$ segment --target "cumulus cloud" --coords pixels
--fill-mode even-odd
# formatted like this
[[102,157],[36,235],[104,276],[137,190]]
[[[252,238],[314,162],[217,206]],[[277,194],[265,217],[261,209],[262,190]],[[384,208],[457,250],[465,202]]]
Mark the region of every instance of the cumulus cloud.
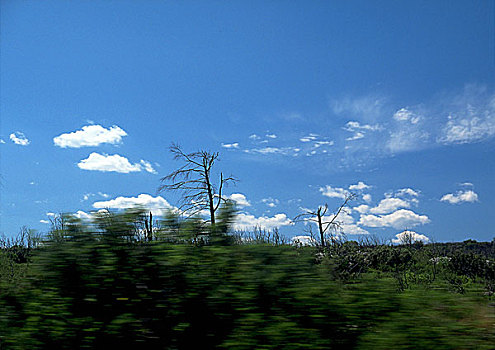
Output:
[[349,186],[349,190],[354,191],[356,190],[359,191],[370,188],[371,186],[368,185],[361,181],[360,180],[357,184],[351,185]]
[[380,203],[375,207],[370,209],[369,212],[375,214],[387,214],[392,212],[400,208],[408,208],[410,207],[410,203],[402,199],[398,198],[392,198],[394,197],[390,198],[386,198],[380,201]]
[[448,202],[451,204],[457,204],[465,202],[471,203],[479,201],[478,200],[478,194],[471,190],[466,190],[468,191],[459,191],[454,194],[450,193],[445,195],[439,200],[443,201]]
[[299,235],[291,238],[292,245],[293,244],[299,246],[314,246],[318,244],[318,243],[315,239],[310,236],[306,235]]
[[238,149],[239,147],[239,143],[235,142],[236,143],[225,144],[223,143],[221,144],[223,148],[232,149]]
[[287,216],[286,214],[282,213],[277,214],[271,217],[263,216],[259,217],[255,217],[254,215],[243,213],[238,213],[234,222],[234,229],[239,230],[250,230],[256,227],[259,227],[263,229],[270,230],[284,226],[292,225],[293,223]]
[[93,214],[85,212],[81,210],[80,210],[73,214],[71,214],[75,217],[81,220],[87,221],[91,221],[93,218]]
[[107,213],[108,213],[107,209],[100,209],[100,210],[89,212],[90,213],[80,210],[79,210],[71,215],[79,220],[86,221],[91,221],[96,218],[98,214]]
[[361,205],[354,207],[351,209],[361,214],[368,213],[370,209],[370,207],[369,205],[361,204]]
[[358,224],[368,227],[392,227],[398,229],[409,227],[426,224],[430,222],[430,219],[425,215],[420,215],[410,210],[405,209],[401,209],[387,215],[379,215],[379,216],[370,214],[361,216]]
[[265,137],[273,139],[277,138],[277,135],[275,134],[266,134]]
[[231,200],[235,202],[237,206],[244,207],[251,206],[250,202],[249,202],[244,194],[238,193],[234,193],[230,195],[226,197],[226,198]]
[[26,146],[30,144],[30,142],[24,134],[24,133],[17,131],[18,132],[11,133],[9,137],[11,141],[15,143],[17,145]]
[[319,190],[322,194],[323,195],[332,198],[338,198],[345,199],[349,194],[349,192],[343,188],[333,187],[329,185],[327,185],[323,188],[322,186]]
[[159,196],[154,197],[148,194],[140,194],[136,197],[126,197],[122,196],[106,201],[99,201],[92,204],[93,208],[100,209],[108,208],[109,209],[119,209],[117,210],[129,209],[135,207],[141,207],[151,211],[153,215],[158,216],[163,215],[165,211],[172,210],[176,210],[176,208],[170,205],[163,197]]
[[418,242],[422,242],[426,243],[430,240],[429,239],[428,237],[422,234],[419,234],[413,231],[407,231],[409,230],[396,234],[396,239],[392,239],[392,242],[398,244],[402,244]]
[[143,160],[139,163],[131,164],[127,158],[117,154],[113,155],[101,154],[93,152],[87,158],[82,160],[77,164],[79,168],[85,170],[89,170],[107,172],[115,172],[122,173],[139,172],[143,170],[152,173],[157,173],[153,168],[149,162]]
[[372,200],[372,196],[369,194],[364,194],[362,197],[365,202],[370,203]]
[[113,144],[117,144],[122,142],[122,138],[128,134],[118,126],[113,126],[107,129],[100,125],[88,125],[82,127],[82,129],[74,132],[62,134],[53,139],[55,145],[62,148],[76,148],[93,146],[97,146],[104,143]]
[[404,196],[406,195],[414,197],[418,197],[419,195],[419,191],[417,191],[411,188],[403,188],[396,191],[396,195],[399,196]]

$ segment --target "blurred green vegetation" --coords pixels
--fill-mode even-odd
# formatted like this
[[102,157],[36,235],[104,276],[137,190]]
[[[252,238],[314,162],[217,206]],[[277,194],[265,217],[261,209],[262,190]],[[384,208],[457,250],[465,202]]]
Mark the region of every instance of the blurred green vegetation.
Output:
[[160,222],[149,223],[147,213],[137,209],[120,213],[102,212],[90,224],[65,215],[53,219],[51,231],[42,239],[27,229],[18,240],[4,240],[0,255],[0,349],[56,349],[136,347],[150,349],[194,349],[200,344],[201,348],[240,349],[493,349],[495,342],[495,305],[493,300],[495,269],[493,243],[483,244],[483,255],[472,248],[445,249],[443,245],[415,243],[393,246],[364,241],[334,241],[326,247],[289,245],[279,234],[258,230],[250,237],[229,232],[235,210],[227,205],[219,214],[216,225],[210,226],[198,219],[183,220],[172,212]]

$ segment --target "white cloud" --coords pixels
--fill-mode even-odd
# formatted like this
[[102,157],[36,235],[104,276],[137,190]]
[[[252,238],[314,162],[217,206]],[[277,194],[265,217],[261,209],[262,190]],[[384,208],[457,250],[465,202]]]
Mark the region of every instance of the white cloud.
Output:
[[[90,198],[95,196],[95,194],[93,193],[86,193],[83,195],[83,199],[80,201],[85,201],[90,199]],[[96,193],[103,198],[108,198],[109,196],[108,194],[100,192]]]
[[403,231],[403,232],[396,234],[396,238],[391,240],[393,243],[400,244],[405,244],[411,242],[411,243],[418,242],[422,242],[426,243],[430,240],[427,236],[420,234],[419,234],[413,231]]
[[403,121],[408,121],[412,124],[416,124],[420,121],[421,117],[406,108],[400,108],[393,116],[393,117],[396,121],[405,122]]
[[356,235],[365,235],[369,234],[369,232],[356,224],[343,224],[341,228],[343,233],[345,234]]
[[319,148],[317,147],[324,146],[330,146],[334,145],[334,141],[317,141],[315,142],[314,143],[314,147]]
[[410,210],[400,209],[390,214],[377,216],[375,215],[362,215],[359,220],[358,224],[369,227],[391,227],[399,229],[403,228],[412,227],[429,223],[430,219],[425,215],[419,215]]
[[310,236],[306,235],[298,235],[300,236],[295,236],[291,238],[292,244],[299,246],[314,246],[318,244],[318,243],[315,239]]
[[243,213],[238,213],[234,222],[234,228],[237,230],[250,230],[255,227],[259,227],[263,229],[270,230],[284,226],[292,225],[293,223],[287,216],[286,214],[282,213],[277,214],[272,217],[263,216],[259,217],[255,217],[254,215]]
[[360,191],[366,189],[370,188],[371,186],[368,185],[361,181],[360,180],[357,184],[351,185],[349,186],[349,190],[353,191],[354,190]]
[[93,214],[84,212],[85,211],[80,210],[73,214],[71,214],[75,217],[81,220],[85,220],[90,221],[93,219]]
[[18,145],[25,146],[29,145],[30,143],[30,142],[22,132],[16,131],[18,132],[12,133],[11,133],[9,137],[11,141]]
[[251,206],[250,202],[249,202],[244,194],[238,193],[234,193],[229,196],[227,196],[227,198],[235,202],[237,206],[244,207]]
[[447,144],[455,143],[457,144],[470,143],[483,140],[492,136],[495,135],[495,111],[492,111],[493,114],[485,116],[481,118],[476,116],[469,118],[455,118],[449,115],[449,120],[443,129],[443,133],[439,140],[439,142]]
[[361,214],[368,213],[370,209],[370,206],[363,204],[360,205],[352,208],[352,210],[353,210]]
[[97,214],[106,213],[107,213],[107,209],[101,209],[97,211],[88,212],[90,213],[80,210],[72,214],[72,216],[83,221],[91,221],[97,217]]
[[430,139],[430,134],[427,130],[432,130],[432,124],[425,128],[422,122],[423,118],[416,113],[406,108],[401,108],[393,115],[393,119],[397,122],[389,126],[391,127],[390,136],[386,144],[387,149],[392,152],[401,152],[414,151],[428,146]]
[[410,188],[404,188],[399,190],[396,193],[397,196],[403,196],[407,195],[415,197],[418,197],[420,192]]
[[170,205],[163,197],[159,196],[154,197],[148,194],[140,194],[136,197],[125,197],[121,196],[107,201],[101,201],[93,203],[93,207],[97,209],[102,209],[106,208],[123,210],[121,209],[129,209],[135,207],[141,207],[152,211],[153,215],[159,216],[165,214],[163,213],[169,210],[176,210],[176,208]]
[[273,139],[277,138],[277,135],[275,134],[266,134],[265,137]]
[[360,122],[356,121],[348,121],[345,126],[344,129],[348,131],[353,132],[357,130],[376,131],[380,130],[383,128],[379,125],[361,124]]
[[87,193],[83,195],[83,197],[82,201],[85,201],[89,199],[89,198],[94,196],[94,194],[92,193]]
[[244,152],[254,154],[261,154],[265,155],[272,154],[277,154],[286,155],[296,153],[300,150],[299,149],[292,147],[266,147],[262,148],[257,148],[244,150]]
[[140,164],[141,164],[143,169],[148,172],[153,174],[157,174],[157,172],[152,166],[150,162],[144,160],[140,160]]
[[332,198],[338,198],[345,199],[349,194],[349,192],[343,188],[333,187],[329,185],[326,185],[325,188],[322,187],[319,189],[322,194],[323,195]]
[[45,224],[49,224],[50,222],[50,221],[42,219],[38,222]]
[[362,124],[357,121],[348,121],[343,129],[349,132],[353,132],[353,135],[347,138],[346,137],[346,141],[353,141],[361,139],[365,137],[365,133],[368,131],[377,131],[382,130],[382,127],[379,125]]
[[310,133],[308,136],[305,136],[301,138],[300,139],[301,142],[308,142],[316,140],[319,135],[317,134]]
[[400,208],[409,208],[410,206],[409,202],[399,198],[386,198],[382,200],[381,200],[379,204],[375,207],[370,209],[369,211],[374,214],[387,214],[392,212]]
[[346,138],[346,141],[353,141],[358,140],[364,138],[364,134],[361,132],[355,132],[353,136]]
[[50,217],[55,217],[58,215],[55,213],[51,212],[47,212],[46,215]]
[[270,197],[269,198],[265,198],[261,200],[261,201],[269,207],[272,208],[276,207],[279,203],[279,201],[278,199],[274,199]]
[[139,163],[131,164],[128,159],[124,157],[117,154],[113,155],[100,154],[93,151],[88,158],[82,160],[77,164],[79,168],[86,170],[100,171],[105,172],[115,172],[122,173],[139,172],[143,170],[152,173],[157,173],[153,168],[149,162],[143,160]]
[[462,144],[482,141],[495,136],[495,94],[488,91],[486,87],[472,84],[473,85],[466,85],[462,93],[452,97],[446,102],[445,113],[448,117],[446,124],[444,125],[438,138],[437,142],[445,144]]
[[0,137],[0,144],[5,144],[6,142],[2,139]]
[[365,194],[362,196],[364,201],[368,203],[370,203],[372,200],[372,196],[369,194]]
[[118,126],[113,126],[107,129],[100,125],[88,125],[82,127],[82,129],[74,132],[62,134],[53,139],[55,145],[64,148],[76,148],[92,146],[97,146],[104,143],[113,144],[117,144],[122,142],[122,137],[128,134]]
[[235,143],[226,144],[222,143],[221,145],[223,148],[234,149],[238,149],[239,147],[239,143],[235,142]]
[[259,140],[260,138],[261,137],[256,134],[253,134],[249,136],[250,139],[255,140]]
[[459,191],[455,194],[449,193],[450,194],[446,194],[439,200],[448,202],[451,204],[456,204],[460,203],[465,202],[473,203],[478,201],[478,196],[474,191],[470,190],[466,191]]

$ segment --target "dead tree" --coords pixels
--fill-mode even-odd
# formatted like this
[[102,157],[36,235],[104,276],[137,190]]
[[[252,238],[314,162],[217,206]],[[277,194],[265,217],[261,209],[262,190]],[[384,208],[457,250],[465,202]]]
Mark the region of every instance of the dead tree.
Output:
[[343,203],[339,207],[336,211],[335,214],[331,215],[326,218],[325,216],[328,210],[328,205],[320,206],[314,211],[310,210],[306,210],[306,212],[298,215],[292,220],[295,222],[313,222],[317,224],[320,237],[321,246],[325,248],[325,235],[329,228],[339,228],[341,224],[337,219],[341,213],[347,205],[350,200],[354,199],[356,195],[352,193],[348,193],[345,198]]
[[170,148],[175,160],[179,160],[184,163],[181,167],[161,179],[162,184],[157,191],[161,192],[167,190],[182,192],[182,196],[179,209],[190,216],[195,215],[205,210],[209,212],[210,222],[213,226],[215,223],[215,213],[219,209],[221,202],[227,201],[222,195],[222,188],[229,183],[237,181],[231,176],[225,178],[222,172],[217,186],[212,179],[212,169],[219,156],[219,152],[211,152],[206,150],[202,150],[191,153],[184,153],[179,145],[173,144]]
[[153,237],[153,220],[152,222],[153,216],[151,210],[149,213],[149,220],[148,222],[148,217],[144,217],[145,231],[145,240],[150,241],[152,241]]

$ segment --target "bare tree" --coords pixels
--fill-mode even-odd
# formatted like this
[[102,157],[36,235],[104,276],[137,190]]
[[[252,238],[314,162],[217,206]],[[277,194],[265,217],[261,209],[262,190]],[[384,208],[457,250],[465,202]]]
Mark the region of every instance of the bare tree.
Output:
[[204,210],[208,210],[211,224],[215,225],[215,214],[221,203],[226,200],[222,195],[222,190],[225,185],[237,180],[231,176],[225,178],[222,172],[217,186],[212,179],[212,169],[219,156],[219,152],[211,152],[206,150],[202,150],[191,153],[184,153],[178,144],[172,144],[170,150],[173,155],[175,160],[179,160],[185,163],[181,167],[161,179],[164,184],[159,187],[158,191],[161,192],[167,190],[177,191],[178,190],[183,192],[179,209],[187,213],[192,216]]
[[347,205],[350,200],[354,199],[356,195],[352,193],[348,193],[345,198],[343,203],[339,207],[333,215],[331,215],[326,218],[325,217],[328,211],[328,205],[320,206],[314,211],[308,210],[304,213],[300,214],[294,218],[293,222],[315,222],[318,226],[318,230],[320,237],[321,246],[325,248],[325,235],[329,228],[338,228],[341,226],[341,222],[337,220],[339,216],[344,209]]

